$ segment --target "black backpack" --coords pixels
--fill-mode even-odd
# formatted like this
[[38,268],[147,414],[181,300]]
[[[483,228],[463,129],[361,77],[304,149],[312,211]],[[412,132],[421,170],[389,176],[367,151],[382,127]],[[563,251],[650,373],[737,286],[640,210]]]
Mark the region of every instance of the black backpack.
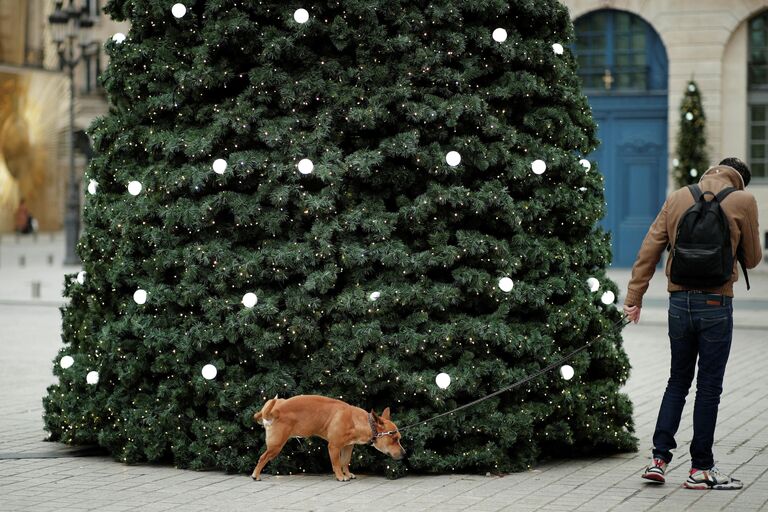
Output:
[[[733,270],[733,254],[728,219],[721,206],[722,201],[737,188],[728,187],[716,195],[712,192],[702,192],[697,184],[687,186],[696,201],[683,215],[678,225],[675,245],[672,249],[672,258],[670,279],[672,283],[695,289],[715,288],[723,285],[730,280]],[[746,270],[739,253],[739,258],[748,290],[749,284]],[[705,197],[708,193],[714,198],[708,202]]]

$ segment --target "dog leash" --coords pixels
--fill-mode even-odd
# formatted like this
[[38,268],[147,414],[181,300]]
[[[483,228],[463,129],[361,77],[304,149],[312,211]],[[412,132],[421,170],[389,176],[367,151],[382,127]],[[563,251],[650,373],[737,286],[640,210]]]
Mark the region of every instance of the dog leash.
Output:
[[[599,335],[584,345],[574,350],[560,359],[535,373],[520,380],[506,387],[473,401],[458,407],[452,410],[438,415],[428,419],[399,428],[397,431],[382,433],[384,435],[389,435],[409,429],[416,426],[421,425],[452,414],[458,411],[471,407],[491,398],[520,386],[546,373],[574,357],[578,353],[589,347],[603,335]],[[630,323],[627,316],[623,315],[618,321],[613,324],[613,328],[621,325],[621,329]]]

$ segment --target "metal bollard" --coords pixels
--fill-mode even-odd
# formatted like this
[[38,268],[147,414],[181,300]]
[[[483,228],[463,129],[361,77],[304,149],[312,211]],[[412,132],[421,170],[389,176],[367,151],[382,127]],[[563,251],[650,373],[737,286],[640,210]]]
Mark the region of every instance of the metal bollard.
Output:
[[41,295],[41,282],[39,281],[34,281],[30,284],[32,284],[32,298],[38,299]]

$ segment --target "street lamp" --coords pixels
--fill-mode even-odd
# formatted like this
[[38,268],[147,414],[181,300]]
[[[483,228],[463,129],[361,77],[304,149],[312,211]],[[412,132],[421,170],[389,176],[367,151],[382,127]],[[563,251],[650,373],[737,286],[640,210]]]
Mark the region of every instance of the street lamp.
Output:
[[55,5],[55,10],[49,17],[53,42],[56,44],[60,62],[60,69],[68,69],[70,84],[69,126],[69,179],[64,222],[66,243],[64,265],[80,265],[80,260],[76,252],[76,245],[79,237],[80,219],[80,184],[75,172],[75,130],[74,111],[75,89],[74,70],[81,60],[88,59],[94,54],[98,44],[91,40],[90,30],[95,22],[89,17],[87,6],[79,8],[75,5],[75,0],[69,0],[67,7],[63,9],[63,0],[58,0]]

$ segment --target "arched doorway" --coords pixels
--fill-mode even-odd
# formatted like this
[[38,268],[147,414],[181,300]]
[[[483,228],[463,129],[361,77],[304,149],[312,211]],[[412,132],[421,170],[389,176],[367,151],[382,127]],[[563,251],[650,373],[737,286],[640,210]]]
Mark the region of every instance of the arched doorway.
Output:
[[640,17],[625,11],[603,9],[586,14],[575,21],[576,39],[574,50],[579,63],[579,73],[599,128],[600,148],[589,157],[598,162],[598,167],[605,177],[607,213],[601,224],[612,233],[613,267],[628,267],[632,265],[644,236],[664,201],[668,176],[667,135],[668,111],[667,84],[668,68],[666,51],[656,31]]

